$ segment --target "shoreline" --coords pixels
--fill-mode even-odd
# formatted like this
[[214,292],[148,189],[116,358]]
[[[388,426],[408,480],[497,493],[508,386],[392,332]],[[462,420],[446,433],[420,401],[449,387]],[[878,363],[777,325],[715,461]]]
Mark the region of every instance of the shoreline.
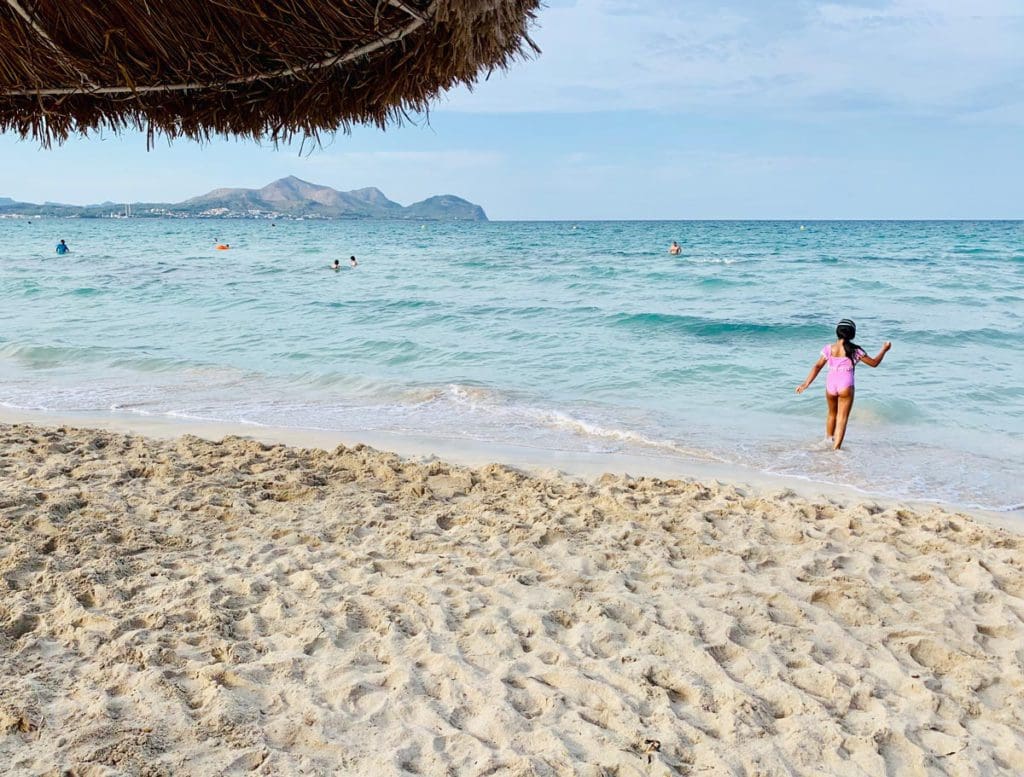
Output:
[[120,413],[60,413],[0,407],[0,424],[29,424],[46,427],[66,426],[81,429],[95,429],[132,434],[167,441],[189,434],[212,442],[234,437],[300,448],[330,451],[339,446],[365,445],[383,453],[392,453],[412,461],[427,462],[437,460],[457,466],[475,468],[492,464],[507,465],[538,476],[559,475],[591,481],[606,474],[706,482],[746,489],[766,497],[785,490],[806,499],[845,504],[869,503],[890,508],[904,507],[918,511],[939,510],[969,515],[997,527],[1024,534],[1024,510],[1000,511],[936,500],[905,499],[803,477],[772,474],[737,465],[689,459],[628,454],[588,453],[482,442],[477,440],[382,432],[344,432]]

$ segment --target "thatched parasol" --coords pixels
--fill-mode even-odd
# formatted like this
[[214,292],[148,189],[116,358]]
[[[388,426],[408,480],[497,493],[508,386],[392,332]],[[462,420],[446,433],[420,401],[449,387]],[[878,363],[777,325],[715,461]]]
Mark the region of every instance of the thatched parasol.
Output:
[[0,0],[0,127],[46,143],[98,129],[146,128],[151,143],[155,132],[206,140],[215,133],[277,139],[348,128],[355,123],[384,126],[412,112],[421,112],[439,92],[460,83],[472,84],[479,73],[503,66],[532,46],[526,31],[540,0]]

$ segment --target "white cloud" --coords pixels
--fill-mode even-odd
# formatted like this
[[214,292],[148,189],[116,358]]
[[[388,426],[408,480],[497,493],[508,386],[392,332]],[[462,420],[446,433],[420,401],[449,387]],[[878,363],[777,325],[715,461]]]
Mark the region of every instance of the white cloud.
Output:
[[1017,101],[1024,72],[1024,5],[1017,0],[878,0],[874,2],[745,2],[715,3],[708,0],[629,2],[610,0],[580,0],[573,5],[544,9],[535,36],[544,51],[538,60],[517,64],[508,76],[496,75],[470,95],[464,89],[453,92],[442,105],[454,110],[566,112],[620,110],[769,111],[776,115],[829,111],[887,111],[921,115],[950,114],[977,109],[973,104],[980,93],[991,103]]

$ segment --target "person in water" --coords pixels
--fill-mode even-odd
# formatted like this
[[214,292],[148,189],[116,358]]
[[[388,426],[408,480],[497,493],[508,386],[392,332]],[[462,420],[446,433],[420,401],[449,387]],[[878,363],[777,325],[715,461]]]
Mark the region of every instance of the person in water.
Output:
[[358,263],[355,256],[350,256],[350,266],[354,268],[358,265]]
[[331,267],[334,271],[339,271],[340,269],[340,261],[339,259],[335,259]]
[[56,246],[56,253],[61,256],[70,252],[70,250],[66,243],[64,239],[61,239],[59,243]]
[[671,245],[668,250],[671,255],[677,255],[681,254],[681,248],[676,241],[672,241]]
[[856,364],[861,361],[873,368],[878,367],[891,347],[891,342],[885,341],[877,356],[871,357],[852,340],[856,335],[856,325],[851,319],[842,319],[836,327],[836,341],[825,346],[805,381],[795,389],[798,395],[809,387],[824,366],[829,365],[826,383],[827,416],[826,425],[826,435],[833,443],[833,448],[839,451],[843,442],[851,409],[854,401],[854,372]]

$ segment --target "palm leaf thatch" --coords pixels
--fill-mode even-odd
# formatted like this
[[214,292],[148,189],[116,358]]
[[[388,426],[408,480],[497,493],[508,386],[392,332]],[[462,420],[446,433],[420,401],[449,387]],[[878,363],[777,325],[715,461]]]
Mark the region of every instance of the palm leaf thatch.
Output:
[[536,48],[527,33],[540,0],[0,0],[0,130],[11,130],[45,144],[98,130],[146,129],[150,145],[156,132],[202,140],[217,134],[279,140],[368,124],[384,127],[413,112],[425,111],[431,99],[456,84],[472,84],[480,73],[507,66],[513,58]]

